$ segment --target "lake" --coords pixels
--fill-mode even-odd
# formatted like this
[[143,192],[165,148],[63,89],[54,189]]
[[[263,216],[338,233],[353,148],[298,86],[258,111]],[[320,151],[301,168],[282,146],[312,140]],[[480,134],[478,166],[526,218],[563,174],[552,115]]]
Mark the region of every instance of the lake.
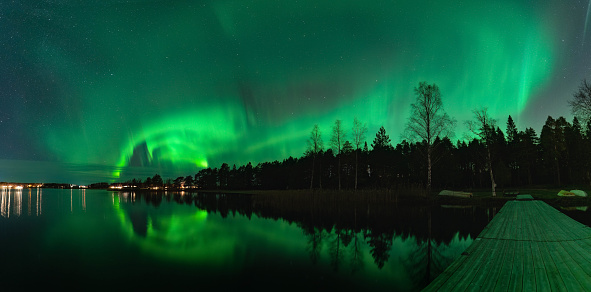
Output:
[[497,209],[459,206],[414,207],[373,202],[358,204],[323,203],[313,196],[313,203],[289,199],[230,194],[148,193],[114,192],[104,190],[34,189],[2,190],[0,198],[0,279],[4,288],[59,287],[70,290],[103,289],[219,289],[298,290],[303,289],[416,291],[424,287],[458,257],[493,217]]

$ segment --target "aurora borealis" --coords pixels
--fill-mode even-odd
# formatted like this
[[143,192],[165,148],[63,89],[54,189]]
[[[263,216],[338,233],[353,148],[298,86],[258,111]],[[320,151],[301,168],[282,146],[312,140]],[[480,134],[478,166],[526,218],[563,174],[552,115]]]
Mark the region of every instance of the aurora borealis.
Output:
[[[438,84],[447,113],[460,122],[471,118],[471,109],[486,106],[503,130],[507,115],[512,115],[520,129],[531,126],[538,132],[548,115],[571,118],[567,102],[582,79],[591,77],[589,1],[338,1],[250,1],[246,0],[194,1],[36,1],[0,2],[0,181],[62,181],[82,184],[150,176],[157,172],[166,177],[193,175],[203,166],[219,167],[222,162],[239,165],[302,156],[312,126],[319,123],[325,142],[329,141],[329,128],[336,119],[342,119],[346,129],[350,129],[355,116],[368,125],[368,143],[383,124],[394,143],[399,143],[413,98],[413,88],[421,81]],[[456,137],[461,140],[463,128],[456,128]]]

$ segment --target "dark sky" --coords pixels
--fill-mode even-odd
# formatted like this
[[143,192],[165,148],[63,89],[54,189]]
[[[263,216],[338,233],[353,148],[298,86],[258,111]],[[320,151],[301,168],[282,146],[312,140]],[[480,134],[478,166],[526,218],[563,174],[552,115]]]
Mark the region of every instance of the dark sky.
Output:
[[330,126],[339,118],[349,130],[355,117],[368,124],[368,143],[383,124],[394,143],[400,142],[414,96],[413,90],[422,80],[439,85],[446,111],[458,121],[454,139],[463,139],[462,122],[472,118],[471,109],[486,107],[504,130],[508,115],[512,115],[520,130],[531,126],[539,133],[547,115],[571,117],[567,101],[583,79],[591,76],[591,33],[588,1],[295,1],[247,0],[221,1],[111,1],[105,0],[61,1],[0,1],[0,181],[26,181],[87,183],[151,176],[157,172],[166,177],[195,174],[203,166],[219,167],[222,162],[239,165],[302,156],[312,126],[319,123],[326,145],[330,139]]

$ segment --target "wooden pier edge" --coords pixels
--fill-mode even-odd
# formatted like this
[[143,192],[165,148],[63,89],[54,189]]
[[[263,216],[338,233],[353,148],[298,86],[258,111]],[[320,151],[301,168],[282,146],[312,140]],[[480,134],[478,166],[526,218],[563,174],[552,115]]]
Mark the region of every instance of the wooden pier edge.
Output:
[[536,290],[591,291],[591,228],[572,219],[544,202],[535,200],[530,195],[518,195],[516,200],[507,202],[467,249],[441,274],[422,291],[448,291],[479,290],[504,291],[515,290],[532,291]]

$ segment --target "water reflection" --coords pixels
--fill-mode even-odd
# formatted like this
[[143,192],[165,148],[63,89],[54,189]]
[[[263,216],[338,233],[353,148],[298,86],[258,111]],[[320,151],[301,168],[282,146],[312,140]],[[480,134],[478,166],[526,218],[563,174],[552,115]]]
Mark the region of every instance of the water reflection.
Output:
[[[20,217],[22,210],[22,189],[17,189],[11,190],[13,189],[2,188],[0,200],[0,216],[7,218],[13,216]],[[29,202],[30,205],[30,199]]]
[[560,211],[575,220],[579,222],[588,226],[591,226],[591,209],[588,208],[588,206],[562,206],[557,208]]
[[42,196],[43,196],[41,188],[37,188],[36,191],[36,216],[38,216],[42,215]]
[[[29,188],[25,191],[28,193],[26,199],[27,211],[27,215],[30,216],[32,215],[32,209],[35,208],[35,216],[40,216],[42,213],[42,192],[43,192],[41,188],[37,188],[33,189]],[[15,190],[15,196],[18,196],[20,191],[21,203],[22,201],[22,189],[18,189],[20,190]],[[7,204],[10,205],[10,200],[8,200]],[[16,205],[15,208],[20,209]]]
[[[120,213],[122,225],[141,246],[146,246],[160,254],[173,254],[179,258],[202,259],[207,252],[211,254],[210,245],[205,246],[203,233],[209,233],[209,243],[215,242],[220,253],[233,252],[244,238],[237,238],[235,234],[222,233],[220,225],[216,234],[209,229],[208,214],[218,214],[222,219],[232,216],[234,221],[240,218],[251,220],[255,218],[270,219],[296,226],[304,237],[304,251],[311,265],[326,266],[334,272],[352,275],[374,273],[399,277],[398,290],[414,290],[422,288],[439,274],[470,245],[472,241],[489,221],[491,212],[485,209],[471,207],[467,208],[415,207],[367,202],[330,204],[316,198],[286,198],[242,195],[173,193],[146,193],[120,192],[113,195],[113,205]],[[180,213],[163,208],[163,202],[172,202],[189,207]],[[274,229],[260,231],[265,237],[288,236],[283,234],[273,234]]]
[[[23,189],[9,188],[0,188],[0,217],[9,218],[19,217],[23,215],[30,216],[42,216],[44,208],[43,194],[44,190],[43,188],[27,188]],[[67,204],[67,209],[71,215],[79,212],[86,213],[86,189],[76,190],[71,189],[69,190],[63,190],[70,192],[67,195],[63,193],[57,196],[59,201],[51,203],[59,203],[63,208]]]
[[[416,207],[370,197],[360,199],[337,195],[258,196],[217,194],[112,192],[101,190],[65,190],[33,188],[0,192],[0,256],[4,264],[0,272],[7,279],[13,279],[14,289],[32,273],[41,277],[40,283],[77,281],[81,285],[102,285],[112,289],[112,284],[103,280],[115,278],[135,291],[144,287],[153,290],[194,290],[197,282],[202,290],[274,290],[289,287],[293,290],[312,290],[415,291],[422,289],[468,247],[498,210],[491,208],[448,206]],[[591,212],[574,211],[576,216],[589,216]]]

